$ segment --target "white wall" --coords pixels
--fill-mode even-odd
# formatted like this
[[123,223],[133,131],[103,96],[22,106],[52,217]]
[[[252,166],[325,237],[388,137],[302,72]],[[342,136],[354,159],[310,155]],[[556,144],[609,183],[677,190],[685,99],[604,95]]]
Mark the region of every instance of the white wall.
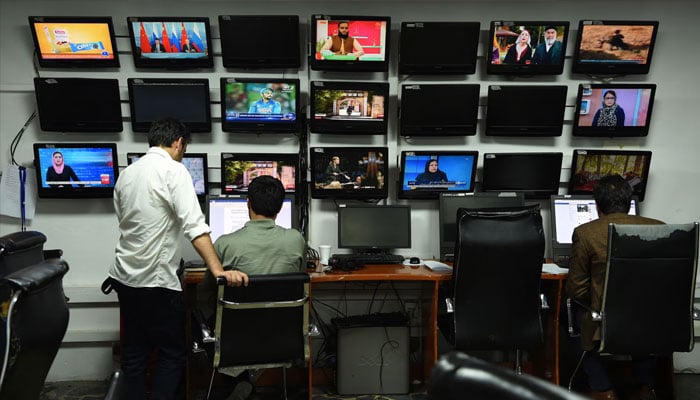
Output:
[[[396,159],[401,150],[464,148],[487,152],[526,151],[563,151],[562,182],[568,182],[572,148],[648,149],[654,151],[643,213],[669,222],[700,221],[697,205],[700,194],[700,172],[694,167],[700,143],[695,122],[700,98],[700,81],[695,74],[700,64],[696,30],[700,6],[694,1],[529,1],[523,2],[455,1],[274,1],[270,2],[202,1],[139,2],[133,1],[40,1],[0,0],[0,169],[4,170],[10,159],[10,143],[35,108],[32,79],[36,76],[116,77],[120,80],[123,115],[128,117],[127,77],[193,76],[209,78],[212,98],[218,101],[219,76],[261,76],[254,72],[226,71],[216,56],[214,69],[193,72],[135,71],[131,57],[126,16],[169,15],[209,16],[215,38],[218,34],[217,16],[223,14],[297,14],[301,18],[303,35],[308,31],[306,25],[312,13],[371,15],[389,15],[392,19],[391,73],[369,75],[370,79],[389,80],[391,93],[389,115],[396,116],[400,82],[396,72],[396,47],[401,21],[480,21],[483,37],[491,19],[570,20],[572,28],[563,75],[514,79],[486,75],[482,57],[474,75],[449,79],[455,82],[480,83],[483,105],[488,84],[564,84],[568,86],[566,121],[562,137],[530,139],[484,137],[481,118],[478,136],[406,140],[396,134],[397,120],[390,119],[388,137],[370,136],[359,138],[310,134],[310,145],[388,145],[391,159],[389,204],[404,203],[395,199]],[[63,346],[48,380],[103,379],[111,372],[111,341],[116,340],[118,310],[114,306],[114,298],[102,296],[97,290],[113,257],[113,249],[118,234],[110,200],[61,200],[39,199],[35,216],[27,228],[47,234],[47,248],[62,248],[71,269],[63,281],[72,305],[68,337],[70,343]],[[661,21],[650,74],[617,78],[613,82],[645,82],[658,84],[649,136],[645,138],[616,139],[574,138],[570,132],[578,83],[597,83],[584,76],[569,73],[578,19],[649,19]],[[27,15],[70,15],[111,15],[115,23],[121,66],[118,70],[37,70],[34,65]],[[208,153],[211,181],[219,181],[219,152],[297,152],[298,140],[292,135],[259,136],[223,133],[215,121],[212,134],[197,135],[187,150]],[[32,163],[32,143],[58,141],[102,141],[118,143],[120,165],[126,165],[126,153],[147,150],[143,134],[133,133],[127,120],[122,133],[101,135],[41,132],[36,119],[26,129],[15,154],[15,160],[28,166]],[[427,258],[438,256],[437,201],[412,201],[413,247],[400,252]],[[323,243],[336,247],[335,204],[330,200],[312,200],[310,208],[309,241],[313,246]],[[302,105],[308,101],[308,79],[357,79],[350,76],[309,71],[305,61],[299,71],[287,71],[286,77],[298,77],[302,84]],[[20,230],[19,220],[0,215],[0,236]],[[548,203],[542,202],[544,219],[549,219]],[[219,104],[212,104],[212,116],[219,117]],[[195,252],[188,248],[185,258],[195,258]],[[220,49],[218,39],[214,40],[215,53]],[[700,370],[698,356],[693,367]],[[267,71],[264,76],[281,76]]]

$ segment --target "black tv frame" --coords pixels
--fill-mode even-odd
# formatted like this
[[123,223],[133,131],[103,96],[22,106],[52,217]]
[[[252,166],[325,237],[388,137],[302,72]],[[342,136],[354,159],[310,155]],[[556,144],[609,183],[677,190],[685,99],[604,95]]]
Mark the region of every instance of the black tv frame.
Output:
[[[298,15],[218,15],[221,44],[222,60],[224,68],[265,69],[286,68],[297,69],[301,66],[301,49],[299,19]],[[283,55],[279,49],[294,49]],[[241,45],[240,41],[247,41],[252,44],[247,46]],[[284,32],[280,31],[284,26]]]
[[489,85],[488,90],[488,104],[486,114],[485,136],[494,136],[534,137],[551,136],[561,136],[562,134],[566,104],[566,96],[568,88],[566,85],[512,85],[508,86],[496,85]]
[[247,186],[240,188],[233,187],[229,189],[227,186],[235,183],[227,181],[226,174],[226,165],[229,162],[244,161],[280,161],[284,163],[283,165],[292,165],[294,168],[294,189],[285,188],[285,193],[289,194],[293,194],[299,190],[301,172],[299,155],[296,153],[258,153],[236,152],[220,152],[221,178],[221,195],[240,194],[247,194]]
[[[593,187],[587,190],[582,189],[584,178],[587,183],[591,180],[587,178],[578,176],[581,164],[587,162],[581,157],[594,156],[599,157],[604,155],[625,157],[626,156],[642,156],[643,160],[642,173],[637,187],[633,187],[633,195],[637,196],[640,202],[644,200],[649,177],[649,172],[651,165],[652,152],[647,150],[626,150],[604,149],[574,149],[572,154],[571,169],[571,175],[568,184],[568,194],[575,195],[585,194],[590,196],[593,192]],[[620,174],[631,182],[635,179],[634,175],[624,176],[628,172],[635,172],[633,171],[623,171]],[[604,173],[601,171],[599,176],[595,177],[596,182],[602,176],[618,172],[609,170]],[[595,182],[590,183],[594,185]]]
[[[203,162],[202,166],[203,170],[203,174],[204,192],[200,194],[197,194],[199,200],[202,200],[208,195],[209,187],[208,160],[208,153],[190,153],[188,152],[183,155],[183,160],[188,159],[201,159]],[[146,154],[145,152],[127,152],[127,165],[131,164]],[[194,177],[193,182],[194,184]]]
[[[388,191],[389,181],[388,177],[389,169],[388,146],[372,146],[360,147],[345,146],[341,147],[310,147],[310,190],[311,198],[318,199],[352,199],[361,200],[384,199],[388,198]],[[351,164],[358,163],[365,158],[369,159],[369,154],[374,152],[376,159],[382,161],[375,164],[382,164],[378,170],[383,176],[383,184],[370,187],[357,187],[349,180],[347,185],[339,185],[330,189],[325,182],[318,182],[318,176],[326,170],[329,161],[335,155],[339,155],[342,163]],[[349,153],[362,158],[355,158],[347,157]],[[352,179],[353,171],[346,171]],[[359,166],[355,172],[360,172],[361,168]]]
[[[310,81],[310,107],[309,128],[312,133],[339,134],[370,135],[386,135],[388,124],[389,83],[385,82],[360,82],[338,81]],[[383,96],[383,118],[366,120],[361,116],[358,118],[343,118],[339,113],[336,120],[333,115],[329,118],[319,115],[324,113],[318,113],[316,109],[320,106],[321,98],[325,90],[330,91],[366,91],[370,95],[376,95]],[[367,109],[360,109],[363,114]]]
[[[479,45],[480,22],[461,22],[402,22],[399,43],[399,54],[398,71],[399,75],[410,74],[436,75],[457,74],[474,74],[476,70],[477,58],[477,53]],[[441,48],[440,43],[446,43],[446,48]],[[454,43],[459,43],[458,50],[454,48]]]
[[476,135],[480,95],[480,84],[433,84],[411,83],[401,85],[401,103],[399,109],[399,134],[406,137],[419,136],[471,136]]
[[[518,192],[522,193],[526,199],[544,199],[553,194],[558,194],[560,182],[563,153],[559,152],[519,152],[515,153],[485,153],[483,163],[482,190],[486,192]],[[507,171],[512,173],[510,185],[503,186],[495,185],[492,181],[491,177],[500,175],[498,179],[503,179],[502,171],[497,171],[492,172],[492,168],[488,168],[499,158],[514,159],[520,158],[529,159],[530,162],[538,162],[543,163],[538,167],[543,167],[546,162],[553,165],[546,165],[552,170],[538,170],[534,175],[541,179],[547,178],[547,184],[551,187],[525,187],[520,182],[527,177],[522,175],[526,172],[532,173],[534,171],[527,171],[521,166],[511,164]],[[544,176],[544,174],[549,174],[549,176]]]
[[[474,192],[476,185],[476,175],[479,151],[469,150],[411,150],[409,151],[401,151],[399,166],[399,178],[397,186],[397,197],[401,199],[437,199],[440,193],[463,193]],[[467,188],[462,190],[451,190],[448,188],[439,187],[431,188],[419,188],[411,190],[406,190],[404,186],[406,170],[406,161],[408,156],[436,156],[439,162],[438,169],[440,165],[439,157],[448,156],[468,156],[472,157],[471,172],[469,175],[469,184]],[[444,167],[440,170],[444,170]]]

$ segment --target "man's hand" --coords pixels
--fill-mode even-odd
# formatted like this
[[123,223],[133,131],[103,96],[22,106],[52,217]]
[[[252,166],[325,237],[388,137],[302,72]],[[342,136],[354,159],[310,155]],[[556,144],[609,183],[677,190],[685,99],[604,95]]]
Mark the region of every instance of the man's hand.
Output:
[[247,286],[249,281],[248,275],[240,271],[236,270],[228,270],[217,276],[224,277],[227,281],[227,286]]

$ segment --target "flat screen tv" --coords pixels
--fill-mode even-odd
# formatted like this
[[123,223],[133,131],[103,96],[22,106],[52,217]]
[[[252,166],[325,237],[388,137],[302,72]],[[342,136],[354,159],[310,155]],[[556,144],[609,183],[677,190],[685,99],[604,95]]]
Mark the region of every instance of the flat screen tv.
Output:
[[263,175],[273,176],[281,181],[287,193],[294,193],[298,184],[298,174],[299,158],[298,154],[274,153],[233,153],[223,152],[221,155],[221,193],[226,194],[247,193],[249,184],[255,177]]
[[300,104],[300,94],[299,79],[264,79],[220,78],[222,130],[228,132],[261,133],[290,133],[299,131],[300,122],[298,117]]
[[487,74],[501,74],[524,75],[561,74],[563,70],[569,29],[569,21],[492,21],[486,46]]
[[567,86],[561,85],[504,86],[498,85],[490,85],[488,89],[488,103],[486,113],[486,122],[485,135],[490,136],[518,136],[523,137],[546,136],[561,136],[562,133],[566,103]]
[[128,87],[132,129],[135,132],[148,132],[153,121],[168,117],[177,118],[187,126],[191,132],[211,132],[211,110],[209,86],[209,79],[192,79],[128,78],[127,83]]
[[300,68],[300,42],[299,19],[298,15],[219,15],[219,30],[220,34],[223,66],[227,68],[248,68],[253,69],[288,68]]
[[[209,180],[208,177],[208,153],[185,153],[181,162],[186,167],[192,178],[194,188],[197,195],[202,201],[208,193]],[[127,160],[128,164],[132,164],[142,157],[146,153],[127,153]]]
[[353,249],[360,252],[390,252],[393,248],[411,248],[411,208],[407,205],[344,204],[340,204],[337,209],[338,215],[338,248]]
[[213,55],[211,41],[210,23],[208,17],[128,17],[127,22],[135,68],[213,68]]
[[[246,195],[240,194],[236,195],[206,196],[206,219],[211,231],[210,235],[213,242],[217,240],[220,236],[234,232],[242,228],[249,219]],[[276,224],[285,228],[289,229],[298,227],[298,218],[293,195],[286,195],[283,201],[282,207],[275,220]]]
[[563,154],[559,152],[549,152],[545,153],[484,153],[483,169],[482,190],[488,192],[496,191],[501,192],[513,192],[522,193],[526,199],[542,199],[558,193],[559,188]]
[[118,176],[118,163],[116,143],[34,143],[33,147],[37,181],[38,194],[39,198],[101,198],[112,197],[115,183]]
[[625,178],[632,188],[634,193],[642,202],[644,199],[648,180],[652,151],[634,150],[575,149],[572,156],[571,177],[569,183],[569,194],[592,194],[599,179],[605,175],[618,174]]
[[[399,74],[471,74],[475,73],[480,30],[480,22],[402,22],[399,44]],[[456,48],[454,43],[460,43]]]
[[312,147],[310,151],[311,185],[311,197],[318,199],[326,198],[347,199],[385,199],[388,195],[388,147]]
[[72,132],[121,132],[123,128],[119,86],[118,79],[78,78],[37,78],[33,79],[41,129],[45,131]]
[[403,84],[401,88],[401,103],[399,111],[400,127],[400,136],[468,136],[476,134],[479,104],[480,84]]
[[389,93],[389,84],[385,82],[350,82],[328,81],[311,81],[310,89],[311,117],[309,121],[310,131],[316,133],[341,134],[387,134],[387,117]]
[[384,72],[388,71],[391,26],[389,17],[368,16],[312,15],[311,19],[310,36],[312,41],[309,62],[311,69],[323,71],[365,71]]
[[573,136],[606,137],[640,137],[648,135],[656,87],[656,84],[580,84],[578,90],[576,109],[572,132]]
[[573,56],[572,72],[593,75],[612,75],[647,74],[649,70],[659,23],[655,21],[624,21],[602,20],[581,20]]
[[400,161],[398,197],[410,199],[437,199],[440,192],[472,192],[474,188],[474,180],[477,167],[478,151],[448,151],[444,150],[436,151],[421,150],[423,151],[402,151]]
[[39,65],[44,68],[82,67],[97,68],[116,67],[120,66],[112,19],[111,17],[60,16],[28,16],[29,23]]

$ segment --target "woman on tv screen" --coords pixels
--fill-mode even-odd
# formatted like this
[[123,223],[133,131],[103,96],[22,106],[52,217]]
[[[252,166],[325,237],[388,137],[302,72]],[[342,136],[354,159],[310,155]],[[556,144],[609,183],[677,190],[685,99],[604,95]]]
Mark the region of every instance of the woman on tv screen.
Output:
[[592,126],[624,126],[625,116],[623,108],[617,104],[617,93],[613,90],[608,90],[604,92],[602,105],[596,112],[594,116]]
[[532,51],[530,34],[527,30],[523,29],[518,36],[516,41],[508,50],[503,61],[505,64],[530,64],[532,59]]
[[69,166],[65,164],[63,155],[59,150],[52,153],[52,165],[47,169],[46,178],[47,184],[51,187],[63,187],[70,184],[71,181],[80,181],[73,169]]
[[447,176],[445,172],[439,169],[437,159],[431,159],[426,162],[424,173],[419,174],[416,178],[416,184],[430,184],[436,182],[448,182]]

